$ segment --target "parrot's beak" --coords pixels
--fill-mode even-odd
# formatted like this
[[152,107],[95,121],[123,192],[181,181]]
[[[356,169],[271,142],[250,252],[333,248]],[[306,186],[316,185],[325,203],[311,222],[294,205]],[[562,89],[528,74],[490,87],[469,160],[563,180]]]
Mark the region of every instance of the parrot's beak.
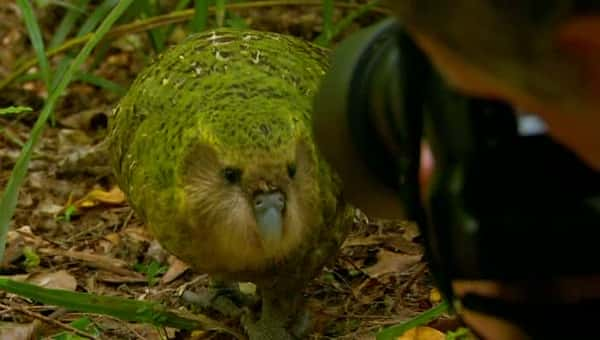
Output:
[[258,228],[259,233],[263,242],[267,243],[280,241],[283,233],[283,215],[286,201],[284,194],[280,191],[271,191],[269,192],[260,192],[254,195],[253,204],[253,208]]

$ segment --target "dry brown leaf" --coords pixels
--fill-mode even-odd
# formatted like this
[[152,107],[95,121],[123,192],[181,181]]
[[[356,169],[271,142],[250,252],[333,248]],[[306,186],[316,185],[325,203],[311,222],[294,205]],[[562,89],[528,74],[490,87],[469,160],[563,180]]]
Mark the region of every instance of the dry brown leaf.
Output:
[[148,281],[146,277],[141,274],[136,272],[131,272],[135,275],[121,275],[106,271],[98,271],[96,275],[96,280],[108,283],[145,283]]
[[55,216],[57,215],[64,210],[63,206],[61,205],[56,204],[48,199],[46,200],[45,200],[39,204],[36,210],[40,213],[49,216]]
[[166,284],[170,283],[181,275],[190,268],[188,264],[171,255],[168,260],[170,265],[167,271],[161,279],[161,283]]
[[6,246],[3,260],[0,264],[0,268],[7,268],[11,263],[19,258],[23,255],[23,249],[25,245],[25,240],[23,236],[17,232],[12,230],[8,232]]
[[164,263],[168,260],[169,254],[161,245],[157,240],[152,240],[150,243],[146,252],[146,257],[150,258],[160,263]]
[[44,272],[31,274],[26,281],[33,284],[37,285],[41,287],[52,289],[59,289],[66,290],[75,291],[77,286],[77,282],[75,278],[65,270],[61,270],[56,272]]
[[113,232],[114,233],[110,233],[104,236],[104,240],[105,239],[110,242],[113,246],[120,244],[121,240],[121,235],[120,237],[119,233]]
[[440,291],[435,287],[434,287],[430,290],[429,299],[432,304],[436,304],[440,302],[441,302],[442,298]]
[[86,145],[91,144],[92,140],[87,134],[80,130],[62,129],[58,131],[58,153],[64,155],[68,153],[72,153],[81,148],[82,145]]
[[350,237],[344,242],[343,247],[364,246],[370,246],[377,245],[383,242],[383,241],[382,237],[376,236],[368,236],[366,237]]
[[109,190],[110,191],[105,191],[101,189],[94,189],[88,193],[85,197],[75,202],[74,205],[78,208],[89,208],[94,207],[100,204],[117,205],[122,205],[125,201],[125,194],[116,186]]
[[9,322],[2,322],[0,325],[0,339],[21,340],[26,340],[35,339],[36,327],[34,323],[30,323],[24,324]]
[[397,253],[385,250],[380,250],[377,255],[378,262],[374,265],[363,270],[371,277],[376,278],[389,273],[396,273],[405,271],[411,266],[421,261],[422,255],[412,255]]
[[445,340],[445,334],[433,328],[424,326],[420,326],[409,330],[401,336],[396,339],[399,340]]
[[405,238],[412,241],[413,240],[419,236],[420,236],[420,232],[419,228],[417,224],[413,222],[408,222],[404,227],[404,232],[403,234]]
[[412,255],[418,255],[422,254],[422,248],[415,243],[407,239],[403,236],[398,235],[398,236],[389,237],[384,240],[385,246],[390,248],[397,252],[401,252]]
[[142,242],[146,242],[150,243],[153,239],[153,238],[147,229],[148,228],[142,227],[129,227],[125,229],[120,233],[125,235],[131,239],[135,241]]

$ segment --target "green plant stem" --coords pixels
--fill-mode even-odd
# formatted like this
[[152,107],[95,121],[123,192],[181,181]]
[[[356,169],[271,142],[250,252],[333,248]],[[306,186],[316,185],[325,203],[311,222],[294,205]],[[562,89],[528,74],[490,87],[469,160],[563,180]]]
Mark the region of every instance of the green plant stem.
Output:
[[[116,27],[106,34],[106,38],[114,38],[126,34],[142,32],[157,27],[183,22],[188,20],[194,16],[194,9],[183,10],[156,17],[138,21]],[[229,4],[225,7],[230,10],[253,8],[281,6],[322,6],[321,0],[288,0],[286,1],[259,1],[243,3]],[[30,59],[17,66],[13,72],[0,82],[0,91],[32,67],[37,63],[36,59]],[[85,43],[90,39],[91,34],[71,39],[67,41],[61,46],[46,52],[48,57],[53,56]],[[341,8],[357,8],[361,5],[342,3],[335,3],[335,6]],[[389,15],[392,14],[388,9],[373,7],[371,11],[382,14]],[[210,11],[215,11],[215,6],[209,8]]]
[[58,46],[63,43],[66,38],[76,24],[78,18],[84,13],[87,6],[90,0],[80,0],[74,4],[74,8],[69,8],[67,14],[63,18],[61,22],[55,32],[54,32],[49,44],[49,48],[53,48]]
[[216,15],[216,19],[217,27],[223,27],[225,17],[226,9],[226,1],[224,0],[216,0],[216,10],[215,8]]
[[332,40],[344,30],[351,25],[353,21],[368,12],[373,10],[382,0],[374,0],[362,5],[354,10],[341,20],[337,24],[330,28],[326,25],[324,20],[324,26],[323,31],[314,41],[314,42],[323,46],[328,46]]
[[0,278],[0,289],[15,294],[49,305],[58,306],[73,311],[106,315],[127,321],[148,323],[158,326],[189,330],[195,330],[199,329],[225,331],[241,339],[246,338],[242,335],[217,321],[202,315],[185,315],[179,312],[171,311],[159,303],[151,301],[143,301],[111,296],[104,296],[87,293],[69,291],[65,290],[44,288],[34,285],[4,278]]
[[325,37],[325,41],[329,42],[331,40],[333,33],[333,20],[334,4],[333,0],[323,0],[323,29],[322,33]]
[[194,7],[194,14],[190,22],[190,30],[193,32],[199,32],[205,29],[207,25],[209,8],[207,0],[195,0]]
[[17,4],[23,13],[23,17],[26,25],[31,42],[36,54],[37,61],[40,66],[42,77],[48,91],[50,91],[51,81],[51,73],[48,59],[45,53],[44,43],[42,37],[39,25],[36,18],[30,3],[28,0],[17,0]]
[[391,340],[396,339],[407,331],[411,329],[428,323],[436,319],[448,310],[448,303],[444,301],[432,308],[401,324],[392,326],[387,328],[377,333],[376,338],[378,340]]

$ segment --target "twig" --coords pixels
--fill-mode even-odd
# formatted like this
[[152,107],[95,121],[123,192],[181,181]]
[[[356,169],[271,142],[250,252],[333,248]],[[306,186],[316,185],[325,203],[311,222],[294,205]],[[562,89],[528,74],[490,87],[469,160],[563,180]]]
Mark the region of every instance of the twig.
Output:
[[41,254],[53,256],[63,256],[86,263],[87,264],[92,267],[102,269],[121,275],[134,277],[141,276],[141,274],[128,269],[129,265],[125,261],[101,255],[77,251],[72,251],[48,248],[39,248],[38,251]]
[[0,304],[1,307],[10,310],[18,312],[28,316],[45,322],[66,330],[76,334],[83,337],[90,339],[98,339],[93,335],[75,328],[67,324],[61,322],[50,317],[45,316],[41,314],[33,312],[21,307],[15,306],[9,306]]
[[[131,209],[127,216],[122,224],[121,230],[124,230],[128,225],[130,221],[134,214],[134,210],[132,209]],[[113,232],[116,232],[116,224],[115,227],[113,230]]]
[[399,299],[394,306],[394,310],[398,311],[400,307],[400,304],[404,301],[403,297],[406,292],[416,281],[419,278],[423,275],[427,268],[427,266],[423,263],[421,263],[415,273],[409,279],[405,284],[401,286],[398,290],[397,297],[398,295]]
[[[105,39],[114,38],[126,34],[137,33],[146,31],[155,28],[186,21],[192,18],[194,14],[194,8],[189,10],[177,11],[164,15],[158,16],[128,24],[121,25],[114,28],[106,34]],[[293,0],[283,1],[259,1],[243,3],[233,3],[226,6],[227,10],[284,6],[318,6],[322,5],[322,0]],[[15,70],[0,82],[0,91],[32,67],[37,64],[37,59],[33,58],[28,60],[17,66]],[[76,46],[81,45],[88,41],[91,37],[93,33],[89,33],[80,37],[70,39],[57,48],[50,49],[46,53],[48,58],[68,50]],[[356,8],[362,6],[358,4],[334,3],[337,8]],[[389,15],[390,11],[384,8],[375,7],[370,10],[374,12]],[[215,11],[215,7],[211,6],[208,11]]]

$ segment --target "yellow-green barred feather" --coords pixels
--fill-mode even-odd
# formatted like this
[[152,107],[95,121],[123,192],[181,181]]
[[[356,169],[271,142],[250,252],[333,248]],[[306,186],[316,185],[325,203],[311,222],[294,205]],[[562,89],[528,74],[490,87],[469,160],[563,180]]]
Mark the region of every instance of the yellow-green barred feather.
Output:
[[[351,225],[352,209],[342,201],[340,183],[316,150],[311,129],[312,98],[327,67],[328,51],[305,41],[279,34],[246,30],[220,29],[192,36],[166,52],[140,74],[116,109],[109,139],[113,168],[119,184],[137,213],[145,220],[154,234],[165,248],[200,271],[239,281],[254,281],[265,293],[264,308],[273,300],[289,298],[318,273],[324,264],[333,258]],[[270,202],[265,216],[259,208],[263,198]]]

